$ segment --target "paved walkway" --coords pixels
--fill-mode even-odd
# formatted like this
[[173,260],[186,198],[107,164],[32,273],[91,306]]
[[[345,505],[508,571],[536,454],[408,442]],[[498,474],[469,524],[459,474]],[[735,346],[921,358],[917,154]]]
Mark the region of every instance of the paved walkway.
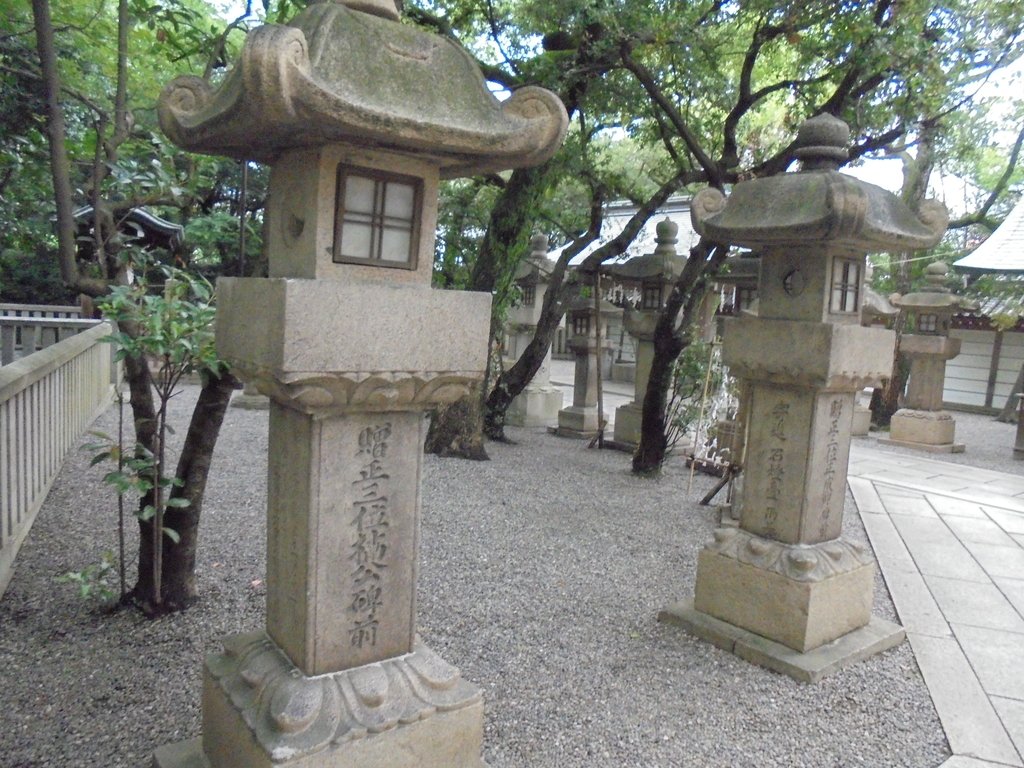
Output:
[[855,443],[850,458],[849,483],[884,577],[954,754],[942,768],[982,768],[986,766],[1024,766],[1024,477],[923,458],[875,450]]

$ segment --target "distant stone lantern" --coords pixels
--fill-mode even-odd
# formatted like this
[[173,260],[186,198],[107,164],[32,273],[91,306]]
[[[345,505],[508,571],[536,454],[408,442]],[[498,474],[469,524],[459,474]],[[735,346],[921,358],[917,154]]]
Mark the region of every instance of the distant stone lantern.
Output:
[[[618,313],[618,308],[603,299],[600,303],[600,317],[595,309],[593,296],[580,296],[572,302],[566,313],[569,335],[567,342],[575,357],[573,400],[572,405],[562,409],[557,413],[558,425],[554,432],[562,436],[589,439],[598,433],[606,416],[598,412],[598,369],[603,353],[612,346],[606,331],[608,317]],[[598,349],[598,333],[599,323],[602,331]]]
[[[548,257],[548,238],[541,233],[531,237],[530,253],[517,271],[515,280],[521,291],[521,300],[518,306],[511,308],[509,316],[509,352],[513,363],[523,352],[535,335],[546,294],[550,287],[550,276],[553,264]],[[536,427],[554,425],[563,402],[562,391],[550,384],[550,371],[551,349],[549,345],[543,362],[531,381],[511,403],[506,414],[506,423],[516,426]]]
[[175,143],[189,150],[267,162],[271,169],[266,232],[270,279],[221,279],[218,283],[217,348],[233,370],[271,398],[268,485],[267,630],[228,638],[204,665],[203,738],[157,750],[155,766],[230,768],[449,768],[481,765],[482,693],[416,638],[416,597],[424,411],[466,395],[483,379],[491,302],[486,294],[430,290],[439,179],[540,164],[558,149],[568,124],[559,99],[541,88],[523,87],[502,103],[493,98],[471,56],[450,40],[402,23],[392,0],[312,3],[287,26],[265,25],[248,34],[238,65],[216,89],[197,78],[179,78],[166,87],[157,106],[162,127]]
[[805,680],[814,680],[829,671],[900,642],[903,629],[871,616],[875,562],[867,549],[842,537],[842,519],[855,392],[889,376],[895,340],[891,330],[860,327],[860,290],[867,251],[920,249],[935,245],[945,228],[945,211],[939,204],[926,204],[924,222],[887,191],[836,172],[847,155],[848,127],[837,119],[824,114],[803,123],[797,138],[795,156],[803,161],[802,172],[737,183],[728,201],[716,190],[703,191],[694,199],[693,216],[697,231],[714,242],[743,246],[762,252],[759,285],[759,318],[727,318],[725,324],[722,359],[736,377],[750,382],[750,410],[744,484],[739,498],[740,528],[721,528],[699,556],[694,601],[669,608],[661,619],[680,624],[745,658]]
[[900,352],[910,359],[911,366],[904,407],[897,411],[891,418],[889,438],[879,441],[934,452],[956,453],[964,451],[964,444],[955,442],[955,421],[950,413],[943,409],[943,394],[946,363],[960,353],[961,339],[948,337],[951,320],[956,312],[977,306],[968,300],[950,292],[946,285],[948,268],[943,262],[934,262],[925,268],[926,287],[918,292],[890,297],[893,304],[907,312],[914,325],[914,333],[903,333],[900,344]]
[[626,308],[624,324],[629,335],[637,340],[634,400],[616,409],[613,436],[614,443],[624,448],[634,448],[640,442],[643,402],[647,389],[654,352],[654,330],[666,297],[686,263],[686,258],[676,252],[678,225],[666,218],[656,225],[656,246],[654,252],[606,267],[603,271],[628,288],[638,287],[640,291],[639,309]]

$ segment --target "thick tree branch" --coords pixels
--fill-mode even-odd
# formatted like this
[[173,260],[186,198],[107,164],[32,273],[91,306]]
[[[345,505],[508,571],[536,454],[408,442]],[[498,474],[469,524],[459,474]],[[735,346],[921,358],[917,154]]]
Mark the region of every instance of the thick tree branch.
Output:
[[705,174],[710,184],[718,188],[724,188],[724,179],[720,167],[704,150],[695,134],[679,112],[669,100],[655,82],[650,72],[641,64],[634,59],[628,45],[623,45],[620,49],[620,55],[626,69],[634,75],[654,102],[660,107],[671,122]]
[[953,220],[949,223],[948,228],[953,229],[963,228],[971,225],[989,222],[988,215],[989,211],[1008,186],[1019,160],[1024,140],[1024,126],[1021,127],[1013,146],[1006,167],[997,182],[989,196],[978,210],[972,213]]

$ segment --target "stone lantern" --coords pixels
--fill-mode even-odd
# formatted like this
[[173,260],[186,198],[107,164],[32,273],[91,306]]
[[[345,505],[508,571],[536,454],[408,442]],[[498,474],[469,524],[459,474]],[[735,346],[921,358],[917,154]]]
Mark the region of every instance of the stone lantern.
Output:
[[640,442],[643,401],[646,393],[654,352],[654,330],[662,308],[672,286],[686,264],[686,258],[676,253],[678,225],[666,218],[656,225],[656,246],[654,252],[606,267],[604,271],[626,287],[638,289],[640,297],[639,306],[635,309],[627,307],[624,317],[624,324],[628,333],[637,340],[636,371],[634,382],[634,399],[616,409],[613,439],[621,447],[635,448]]
[[197,78],[178,78],[165,88],[158,105],[161,126],[174,142],[190,150],[271,164],[266,232],[270,279],[224,278],[218,282],[217,348],[233,370],[270,397],[266,630],[228,638],[204,667],[202,739],[157,750],[155,766],[227,768],[448,768],[481,765],[483,709],[481,692],[417,638],[415,604],[424,410],[455,400],[477,387],[485,367],[490,299],[485,294],[430,290],[439,179],[541,163],[557,150],[568,124],[564,108],[553,93],[524,87],[503,103],[492,97],[471,57],[450,40],[401,23],[392,0],[312,3],[287,26],[265,25],[248,34],[236,69],[215,89]]
[[960,353],[961,340],[948,335],[952,316],[958,311],[976,306],[971,302],[950,292],[946,285],[948,268],[943,262],[934,262],[925,268],[926,288],[903,296],[893,294],[891,302],[906,312],[914,322],[915,333],[902,335],[899,351],[910,359],[911,366],[904,406],[893,415],[890,424],[890,437],[879,442],[917,448],[925,451],[955,453],[964,451],[964,444],[955,442],[955,420],[943,407],[943,394],[946,362]]
[[[517,270],[515,280],[521,291],[521,303],[511,310],[509,318],[508,351],[513,363],[518,359],[535,335],[547,291],[550,287],[552,263],[548,256],[548,238],[542,234],[536,234],[531,238],[530,253]],[[534,427],[551,425],[557,422],[557,415],[562,406],[562,392],[550,383],[551,350],[549,345],[545,358],[537,372],[525,389],[512,401],[506,414],[506,423],[516,426]]]
[[[620,312],[617,307],[602,299],[600,303],[600,318],[592,296],[579,296],[571,304],[566,312],[567,334],[567,346],[573,351],[575,358],[573,400],[572,405],[559,411],[556,433],[561,436],[588,439],[594,437],[599,431],[606,416],[598,413],[598,368],[603,353],[612,347],[607,332],[608,318]],[[598,326],[601,322],[600,351],[598,347]]]
[[747,659],[807,681],[825,673],[900,642],[904,630],[871,615],[874,563],[869,550],[842,537],[842,519],[855,392],[890,375],[894,343],[893,331],[860,326],[860,295],[867,251],[924,249],[937,243],[946,226],[945,209],[933,202],[925,205],[923,222],[886,190],[836,172],[847,156],[848,127],[838,119],[824,115],[805,121],[797,136],[795,156],[804,162],[801,172],[737,183],[727,201],[717,190],[702,191],[694,201],[693,216],[698,232],[713,241],[760,250],[759,317],[726,319],[722,359],[737,377],[751,382],[745,478],[739,499],[740,527],[719,529],[699,556],[694,600],[665,610],[660,618],[680,624]]

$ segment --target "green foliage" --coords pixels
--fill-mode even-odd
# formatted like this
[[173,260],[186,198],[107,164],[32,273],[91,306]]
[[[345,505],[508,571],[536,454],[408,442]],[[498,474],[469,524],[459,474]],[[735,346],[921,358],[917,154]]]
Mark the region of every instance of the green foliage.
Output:
[[666,424],[666,442],[670,449],[688,433],[694,430],[707,405],[704,401],[704,393],[719,393],[725,382],[725,372],[713,344],[704,341],[695,335],[691,335],[691,340],[676,360],[672,370],[672,383],[669,395]]
[[224,364],[217,358],[214,346],[213,322],[215,315],[213,288],[207,280],[175,268],[159,265],[159,271],[166,277],[162,293],[151,293],[146,271],[153,263],[142,256],[133,265],[141,276],[134,284],[116,287],[99,305],[105,316],[120,323],[125,323],[138,330],[131,333],[121,330],[104,339],[116,345],[115,359],[122,360],[129,355],[146,357],[158,364],[156,385],[159,393],[170,396],[183,376],[196,371],[203,375],[220,372]]
[[113,553],[108,551],[102,554],[100,562],[88,565],[83,570],[67,572],[56,578],[58,582],[74,585],[77,589],[79,597],[85,600],[96,600],[102,608],[107,609],[113,608],[117,603],[119,597],[114,580],[116,576],[116,560]]
[[76,303],[76,297],[65,288],[54,260],[45,254],[28,254],[9,249],[0,252],[0,301],[7,303],[36,304],[57,304],[64,305]]

